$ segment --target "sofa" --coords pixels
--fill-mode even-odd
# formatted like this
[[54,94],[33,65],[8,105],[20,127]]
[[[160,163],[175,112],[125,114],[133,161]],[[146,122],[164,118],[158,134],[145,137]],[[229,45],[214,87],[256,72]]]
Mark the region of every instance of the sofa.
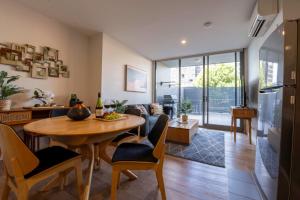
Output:
[[[151,113],[151,109],[150,104],[137,104],[141,106],[142,106],[147,110],[147,114],[142,114],[142,116],[145,120],[145,124],[142,126],[141,127],[140,131],[140,135],[144,137],[147,136],[152,129],[156,122],[159,116],[160,115],[152,115]],[[127,109],[131,109],[136,108],[137,105],[127,105],[125,109],[125,113]],[[134,132],[137,130],[133,130]]]

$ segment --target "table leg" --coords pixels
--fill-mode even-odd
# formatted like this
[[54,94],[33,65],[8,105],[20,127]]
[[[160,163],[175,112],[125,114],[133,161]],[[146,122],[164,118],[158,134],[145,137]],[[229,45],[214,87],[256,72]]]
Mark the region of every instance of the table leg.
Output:
[[90,150],[89,154],[90,158],[89,158],[90,160],[88,169],[89,169],[88,173],[88,177],[86,185],[84,189],[84,196],[83,194],[84,200],[88,200],[89,198],[90,190],[91,186],[92,178],[94,168],[95,154],[94,148],[95,150],[94,144],[89,144],[88,146],[89,152]]
[[233,126],[234,130],[234,141],[236,144],[236,130],[237,132],[236,128],[237,130],[236,126],[237,122],[235,117],[233,120],[234,124],[234,128]]
[[[111,138],[110,140],[108,140],[98,144],[99,146],[99,154],[100,158],[109,164],[112,165],[111,158],[107,155],[106,148],[111,142]],[[130,180],[134,180],[138,178],[137,177],[134,173],[129,170],[126,170],[122,171],[123,174],[127,176]]]
[[249,143],[252,144],[252,140],[251,129],[251,120],[252,122],[251,118],[246,121],[248,121],[249,135]]

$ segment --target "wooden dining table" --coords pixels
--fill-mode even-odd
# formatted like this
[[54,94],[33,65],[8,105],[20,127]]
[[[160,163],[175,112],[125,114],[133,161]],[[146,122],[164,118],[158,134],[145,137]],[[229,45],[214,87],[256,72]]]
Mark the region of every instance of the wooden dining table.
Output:
[[[105,150],[107,145],[109,144],[114,137],[121,133],[143,125],[145,122],[144,118],[132,115],[123,115],[123,119],[115,121],[101,121],[95,118],[94,114],[87,119],[80,121],[75,121],[70,119],[66,116],[56,117],[39,120],[25,125],[24,127],[24,131],[34,134],[48,136],[54,140],[62,143],[73,149],[81,149],[89,160],[88,171],[88,177],[84,187],[84,199],[89,199],[89,196],[93,173],[95,160],[95,146],[99,153],[96,153],[101,159],[111,164],[111,158],[107,155]],[[128,170],[122,172],[131,179],[136,179],[137,177],[135,174]]]

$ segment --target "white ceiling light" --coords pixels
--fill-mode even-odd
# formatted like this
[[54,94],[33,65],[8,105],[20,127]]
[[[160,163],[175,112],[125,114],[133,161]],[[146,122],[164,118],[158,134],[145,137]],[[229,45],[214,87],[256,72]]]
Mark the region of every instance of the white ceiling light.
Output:
[[187,42],[184,38],[182,41],[181,39],[181,44],[183,45],[187,44]]

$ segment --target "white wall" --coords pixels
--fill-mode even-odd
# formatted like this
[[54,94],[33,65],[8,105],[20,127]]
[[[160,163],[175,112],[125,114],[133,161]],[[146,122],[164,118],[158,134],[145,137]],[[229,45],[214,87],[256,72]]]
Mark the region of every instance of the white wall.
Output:
[[89,75],[88,80],[89,84],[88,88],[89,94],[89,98],[91,103],[89,104],[92,109],[93,112],[95,107],[98,92],[101,92],[101,88],[102,66],[102,44],[103,34],[99,33],[94,35],[89,38],[89,47],[88,51],[89,67]]
[[298,19],[300,18],[300,1],[298,0],[283,0],[283,18],[287,20]]
[[0,70],[4,70],[14,75],[18,74],[22,76],[20,80],[19,79],[16,84],[30,90],[26,94],[16,95],[13,98],[16,108],[25,105],[31,105],[30,97],[32,96],[32,89],[37,88],[53,91],[56,96],[55,102],[62,104],[67,104],[71,93],[77,93],[80,98],[90,105],[91,101],[87,88],[89,83],[88,78],[88,37],[69,27],[56,21],[46,17],[14,1],[8,0],[0,0],[0,25],[1,29],[0,36],[0,42],[12,42],[24,44],[25,43],[37,46],[49,46],[59,50],[60,57],[70,69],[70,78],[48,78],[47,80],[43,80],[30,78],[29,73],[21,72],[16,72],[12,67],[4,65],[0,65]]
[[[101,83],[102,91],[102,95],[104,99],[110,98],[108,99],[128,100],[128,104],[145,103],[150,103],[152,99],[152,62],[148,59],[143,57],[106,34],[103,34],[102,60],[102,85]],[[148,88],[146,93],[128,92],[124,90],[125,82],[125,66],[127,64],[146,71],[148,75],[147,80],[147,86]]]

